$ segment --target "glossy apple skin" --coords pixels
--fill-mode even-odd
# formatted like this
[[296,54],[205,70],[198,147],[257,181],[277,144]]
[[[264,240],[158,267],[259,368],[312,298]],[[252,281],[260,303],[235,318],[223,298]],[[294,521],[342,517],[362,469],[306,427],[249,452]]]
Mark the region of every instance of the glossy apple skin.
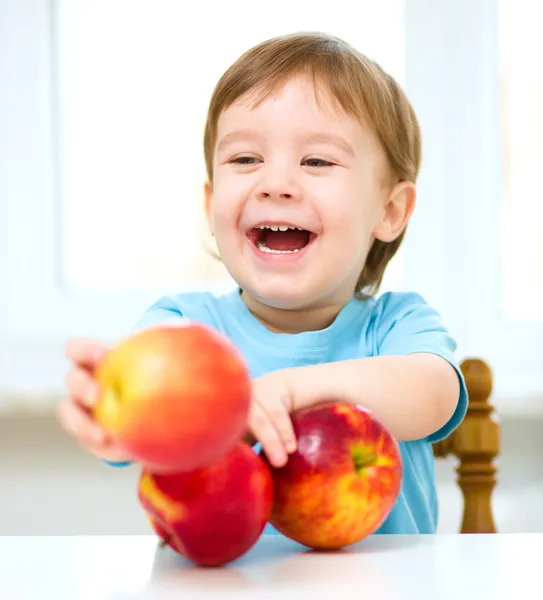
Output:
[[138,488],[138,498],[153,529],[162,540],[174,550],[199,566],[220,566],[233,561],[245,554],[258,540],[270,516],[273,497],[273,481],[269,469],[262,458],[245,442],[239,442],[233,449],[218,461],[208,467],[190,472],[158,474],[141,471]]
[[400,492],[402,477],[402,461],[399,446],[393,437],[376,417],[359,406],[341,402],[328,402],[299,411],[291,416],[299,448],[290,456],[287,464],[281,468],[270,467],[274,480],[275,495],[270,522],[283,535],[314,549],[331,550],[351,545],[367,537],[380,527],[392,509]]
[[97,368],[96,377],[101,392],[94,413],[96,419],[126,452],[144,468],[158,472],[191,470],[202,467],[215,461],[234,446],[244,433],[247,426],[251,387],[249,372],[239,352],[225,336],[207,326],[189,323],[176,326],[163,325],[144,329],[125,339],[112,348]]

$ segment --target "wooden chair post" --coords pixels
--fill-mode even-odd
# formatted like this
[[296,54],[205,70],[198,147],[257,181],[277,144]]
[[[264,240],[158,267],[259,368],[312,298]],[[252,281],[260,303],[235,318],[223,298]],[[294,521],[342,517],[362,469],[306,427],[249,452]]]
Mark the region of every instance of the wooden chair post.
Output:
[[461,369],[465,377],[469,398],[469,406],[463,422],[449,437],[434,446],[434,454],[438,457],[443,457],[452,452],[460,462],[457,468],[458,482],[463,494],[464,502],[464,510],[461,528],[461,533],[497,533],[492,508],[492,493],[497,481],[496,476],[497,469],[494,462],[500,451],[500,426],[493,414],[494,409],[489,400],[492,390],[492,374],[490,368],[484,361],[477,359],[467,359],[462,362]]

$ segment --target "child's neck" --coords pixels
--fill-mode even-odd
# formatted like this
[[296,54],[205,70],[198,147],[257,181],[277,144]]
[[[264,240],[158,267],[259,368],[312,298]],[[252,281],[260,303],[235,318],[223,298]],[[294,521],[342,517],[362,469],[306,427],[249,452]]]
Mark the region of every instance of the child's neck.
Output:
[[294,334],[309,331],[315,331],[323,329],[329,326],[335,319],[345,304],[333,304],[320,306],[313,308],[309,308],[288,310],[275,308],[264,304],[253,298],[244,292],[242,292],[241,297],[251,313],[267,328],[271,331],[277,333],[285,333]]

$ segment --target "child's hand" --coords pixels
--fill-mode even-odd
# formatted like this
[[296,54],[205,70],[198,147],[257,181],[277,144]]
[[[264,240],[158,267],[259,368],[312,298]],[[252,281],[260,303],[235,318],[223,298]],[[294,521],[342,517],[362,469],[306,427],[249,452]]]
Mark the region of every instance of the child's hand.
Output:
[[68,398],[58,407],[58,418],[63,428],[77,440],[81,446],[97,457],[112,462],[120,462],[131,461],[130,457],[118,447],[94,419],[92,415],[92,408],[95,403],[98,389],[93,374],[98,363],[108,350],[106,346],[92,340],[84,339],[73,339],[67,343],[66,354],[71,363],[66,379]]
[[287,384],[284,372],[278,371],[268,374],[253,381],[252,394],[252,402],[249,419],[250,432],[261,445],[271,464],[276,467],[284,466],[288,459],[288,454],[296,450],[297,442],[290,417],[292,406],[291,392]]

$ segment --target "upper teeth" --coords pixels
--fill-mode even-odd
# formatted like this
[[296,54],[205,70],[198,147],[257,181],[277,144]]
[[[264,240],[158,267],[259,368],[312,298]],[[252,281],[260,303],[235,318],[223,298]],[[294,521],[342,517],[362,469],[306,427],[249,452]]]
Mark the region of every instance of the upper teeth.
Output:
[[295,230],[299,230],[303,231],[303,229],[299,227],[290,226],[282,225],[259,225],[258,228],[261,229],[270,229],[273,231],[280,231]]

